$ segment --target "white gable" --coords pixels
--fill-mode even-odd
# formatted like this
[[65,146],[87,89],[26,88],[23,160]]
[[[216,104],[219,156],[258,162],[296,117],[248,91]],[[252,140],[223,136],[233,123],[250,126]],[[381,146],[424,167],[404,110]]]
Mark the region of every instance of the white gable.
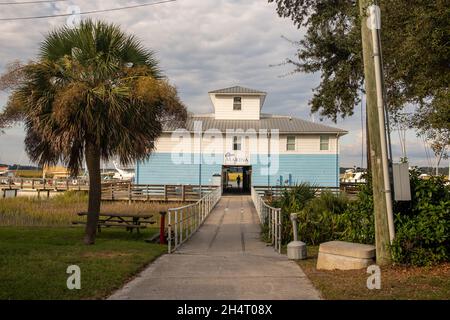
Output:
[[261,115],[261,111],[266,95],[265,93],[250,89],[239,87],[234,87],[225,89],[213,91],[209,93],[214,108],[215,120],[260,120]]

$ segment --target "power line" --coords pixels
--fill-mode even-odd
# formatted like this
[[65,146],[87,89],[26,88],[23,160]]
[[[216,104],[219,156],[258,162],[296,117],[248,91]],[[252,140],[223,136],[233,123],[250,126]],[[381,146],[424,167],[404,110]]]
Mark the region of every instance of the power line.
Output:
[[7,21],[26,20],[41,19],[59,17],[64,17],[76,15],[85,15],[97,13],[100,13],[116,11],[130,9],[141,7],[145,7],[150,6],[167,3],[174,2],[178,0],[166,0],[164,1],[155,2],[137,5],[128,6],[116,8],[97,10],[87,11],[74,14],[75,13],[61,14],[52,15],[36,16],[25,17],[9,18],[0,18],[0,21]]
[[38,1],[32,1],[14,2],[0,2],[0,5],[22,5],[33,4],[46,3],[61,2],[65,2],[68,0],[40,0]]

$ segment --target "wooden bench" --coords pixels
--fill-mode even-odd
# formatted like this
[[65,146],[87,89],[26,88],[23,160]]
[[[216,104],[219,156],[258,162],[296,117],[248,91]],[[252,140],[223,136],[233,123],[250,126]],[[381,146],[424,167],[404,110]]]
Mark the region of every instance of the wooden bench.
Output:
[[370,265],[374,264],[375,252],[375,246],[371,245],[360,244],[341,241],[333,241],[329,242],[323,243],[319,246],[319,251],[317,263],[317,269],[330,270],[350,270],[366,268]]
[[50,198],[50,193],[52,190],[53,189],[43,188],[37,188],[38,197],[40,200],[41,195],[40,197],[41,192],[47,193],[47,199]]
[[6,188],[1,188],[2,193],[2,197],[5,198],[6,198],[6,196],[7,192],[14,192],[14,197],[17,197],[18,192],[19,188],[8,187]]

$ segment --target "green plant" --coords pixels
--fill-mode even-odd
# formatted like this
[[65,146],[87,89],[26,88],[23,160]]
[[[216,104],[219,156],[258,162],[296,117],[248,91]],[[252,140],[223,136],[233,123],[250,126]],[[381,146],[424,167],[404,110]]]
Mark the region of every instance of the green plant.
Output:
[[14,67],[3,77],[14,79],[5,86],[12,91],[5,111],[24,121],[26,133],[25,144],[27,153],[32,160],[40,165],[53,165],[60,162],[70,170],[71,175],[76,175],[85,161],[89,176],[89,189],[88,212],[84,240],[86,244],[94,244],[101,203],[101,180],[100,163],[117,157],[123,165],[147,159],[155,145],[154,141],[161,135],[164,122],[183,124],[188,113],[178,96],[176,88],[170,85],[162,73],[152,51],[146,48],[135,37],[124,32],[118,25],[86,19],[76,28],[61,27],[50,32],[41,43],[39,55],[36,61]]
[[392,250],[394,262],[401,264],[409,264],[419,266],[430,265],[445,261],[449,261],[450,255],[450,192],[449,187],[445,185],[445,181],[443,177],[432,177],[428,180],[419,179],[417,171],[411,171],[411,180],[412,201],[408,203],[396,203],[396,209],[398,213],[395,218],[396,233],[396,237],[392,245]]
[[309,201],[301,211],[297,213],[298,223],[298,231],[299,239],[309,244],[315,245],[323,242],[337,239],[341,233],[339,221],[340,215],[346,210],[349,202],[347,196],[342,194],[334,194],[330,192],[323,192],[320,196]]
[[[271,206],[281,208],[281,218],[282,222],[281,233],[282,243],[285,244],[293,239],[292,232],[292,223],[290,217],[291,214],[301,211],[305,207],[307,203],[315,197],[317,190],[316,188],[308,183],[301,183],[291,188],[287,188],[283,190],[281,197],[278,198],[271,201]],[[268,233],[267,222],[265,227],[263,225],[263,237]]]
[[368,183],[361,186],[356,200],[350,202],[346,210],[338,218],[338,223],[341,231],[339,239],[345,241],[369,244],[373,244],[375,241],[373,198],[371,181],[370,176],[366,177]]

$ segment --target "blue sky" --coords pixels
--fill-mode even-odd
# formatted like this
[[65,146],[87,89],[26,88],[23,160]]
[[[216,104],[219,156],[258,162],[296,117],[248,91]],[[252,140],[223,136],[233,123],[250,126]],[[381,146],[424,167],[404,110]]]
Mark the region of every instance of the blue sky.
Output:
[[[297,41],[303,37],[303,31],[296,29],[288,19],[279,18],[273,5],[264,0],[179,0],[175,2],[155,6],[91,15],[91,17],[119,23],[125,31],[135,34],[146,46],[154,50],[163,70],[179,91],[181,98],[193,113],[212,112],[212,106],[207,93],[211,90],[236,85],[245,86],[269,92],[262,112],[289,115],[312,120],[308,103],[313,94],[313,89],[319,84],[320,74],[289,74],[293,67],[287,65],[274,67],[286,58],[295,56],[296,48],[281,36]],[[5,64],[16,59],[26,61],[35,58],[41,40],[49,30],[67,23],[65,17],[50,19],[0,22],[0,72],[4,71]],[[72,0],[52,4],[12,5],[1,6],[0,18],[55,14],[66,13],[69,6],[76,5],[83,11],[113,8],[129,5],[152,2],[152,0],[128,1]],[[362,139],[360,106],[353,117],[333,123],[329,121],[324,122],[351,131],[341,141],[341,166],[361,165]],[[0,162],[29,164],[23,145],[24,134],[22,127],[7,130],[5,135],[0,135]],[[415,132],[407,132],[408,155],[413,165],[432,165],[435,159],[427,159],[423,142],[415,137]],[[392,135],[395,160],[400,158],[399,134],[395,131]],[[0,108],[4,105],[7,95],[3,92],[0,96]],[[316,115],[314,121],[320,121]]]

